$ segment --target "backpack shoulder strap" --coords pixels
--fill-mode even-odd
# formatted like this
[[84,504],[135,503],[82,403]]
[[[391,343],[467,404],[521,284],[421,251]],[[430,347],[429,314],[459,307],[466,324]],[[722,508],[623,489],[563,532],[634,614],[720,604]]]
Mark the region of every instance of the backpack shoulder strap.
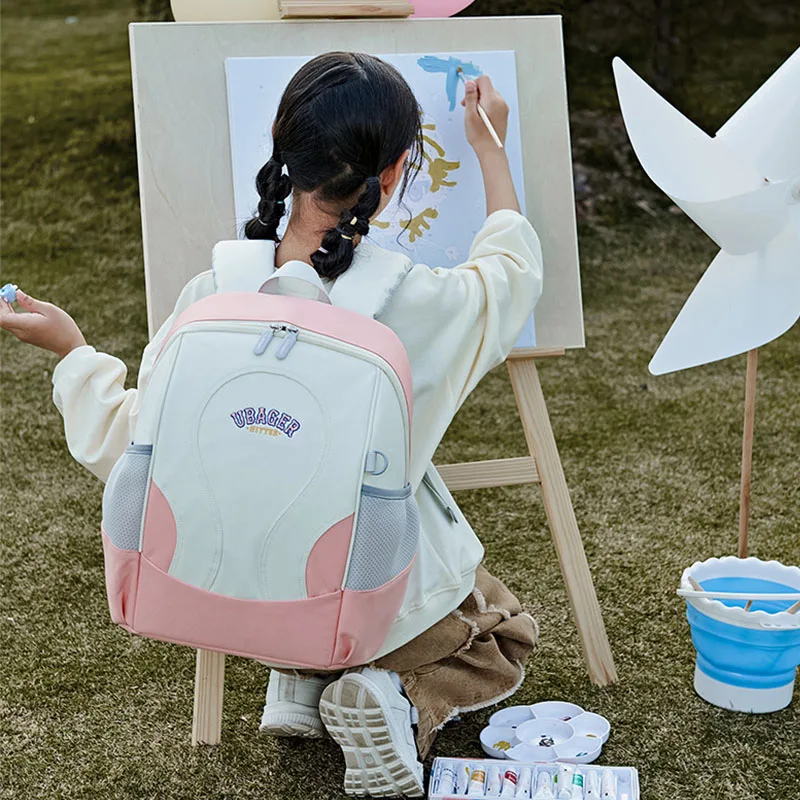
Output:
[[405,256],[386,250],[366,241],[362,241],[356,249],[353,262],[346,272],[335,281],[329,292],[332,304],[342,307],[372,318],[379,319],[384,312],[394,294],[412,267],[411,261]]
[[[361,242],[356,249],[352,266],[327,289],[332,304],[372,318],[379,318],[385,310],[393,295],[413,265],[407,257],[378,247],[369,242]],[[274,271],[275,243],[269,240],[232,240],[218,242],[213,248],[212,268],[217,292],[257,292]]]
[[229,240],[217,242],[212,252],[212,270],[217,293],[236,292],[256,292],[275,270],[275,242],[268,240]]

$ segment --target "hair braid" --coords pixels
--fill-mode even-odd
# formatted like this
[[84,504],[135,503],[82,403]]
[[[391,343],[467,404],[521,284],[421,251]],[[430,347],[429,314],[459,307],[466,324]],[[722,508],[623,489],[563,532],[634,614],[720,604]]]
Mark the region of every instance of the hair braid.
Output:
[[382,196],[379,177],[373,176],[366,179],[365,188],[352,208],[343,210],[338,224],[325,233],[320,248],[309,256],[312,263],[322,278],[335,279],[346,271],[352,262],[354,251],[354,237],[368,235],[370,218],[376,213]]
[[292,184],[288,175],[283,174],[283,161],[277,146],[273,150],[272,157],[261,167],[256,178],[256,188],[260,197],[256,216],[247,222],[244,229],[246,238],[251,239],[265,239],[277,241],[277,230],[285,210],[285,200],[290,194],[292,190]]

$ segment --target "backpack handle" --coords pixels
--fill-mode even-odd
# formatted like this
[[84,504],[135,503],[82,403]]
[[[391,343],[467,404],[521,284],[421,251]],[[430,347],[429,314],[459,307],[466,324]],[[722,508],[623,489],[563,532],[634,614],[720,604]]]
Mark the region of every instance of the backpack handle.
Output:
[[300,261],[294,260],[286,263],[272,274],[262,285],[259,290],[260,293],[292,296],[331,304],[331,300],[316,270],[310,265]]

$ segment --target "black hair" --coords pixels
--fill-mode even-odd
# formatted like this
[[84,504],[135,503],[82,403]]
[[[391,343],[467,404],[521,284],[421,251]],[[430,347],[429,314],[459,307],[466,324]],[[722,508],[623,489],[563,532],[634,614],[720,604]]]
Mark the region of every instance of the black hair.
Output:
[[364,53],[330,52],[310,60],[292,77],[281,98],[273,128],[273,154],[256,176],[256,186],[260,199],[256,216],[245,224],[246,238],[278,241],[277,230],[285,210],[285,201],[292,191],[314,193],[318,201],[340,214],[338,223],[324,234],[319,249],[310,255],[310,261],[322,277],[333,279],[344,273],[352,263],[355,235],[365,236],[381,200],[380,174],[410,149],[400,190],[401,198],[420,166],[422,155],[421,110],[411,89],[395,67]]

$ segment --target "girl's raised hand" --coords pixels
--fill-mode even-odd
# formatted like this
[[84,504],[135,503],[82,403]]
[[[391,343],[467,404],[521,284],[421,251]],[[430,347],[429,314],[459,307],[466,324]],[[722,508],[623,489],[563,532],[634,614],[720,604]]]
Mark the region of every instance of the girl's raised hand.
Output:
[[486,151],[495,151],[499,149],[478,112],[477,107],[478,101],[491,121],[501,141],[505,142],[509,110],[507,103],[493,86],[490,77],[481,74],[475,81],[467,81],[465,85],[465,96],[461,103],[465,108],[465,125],[467,139],[479,157]]
[[31,344],[56,353],[61,359],[74,349],[86,344],[85,340],[78,326],[67,312],[55,305],[37,300],[17,290],[17,302],[27,313],[17,313],[9,303],[0,299],[0,328],[8,331],[22,342]]

